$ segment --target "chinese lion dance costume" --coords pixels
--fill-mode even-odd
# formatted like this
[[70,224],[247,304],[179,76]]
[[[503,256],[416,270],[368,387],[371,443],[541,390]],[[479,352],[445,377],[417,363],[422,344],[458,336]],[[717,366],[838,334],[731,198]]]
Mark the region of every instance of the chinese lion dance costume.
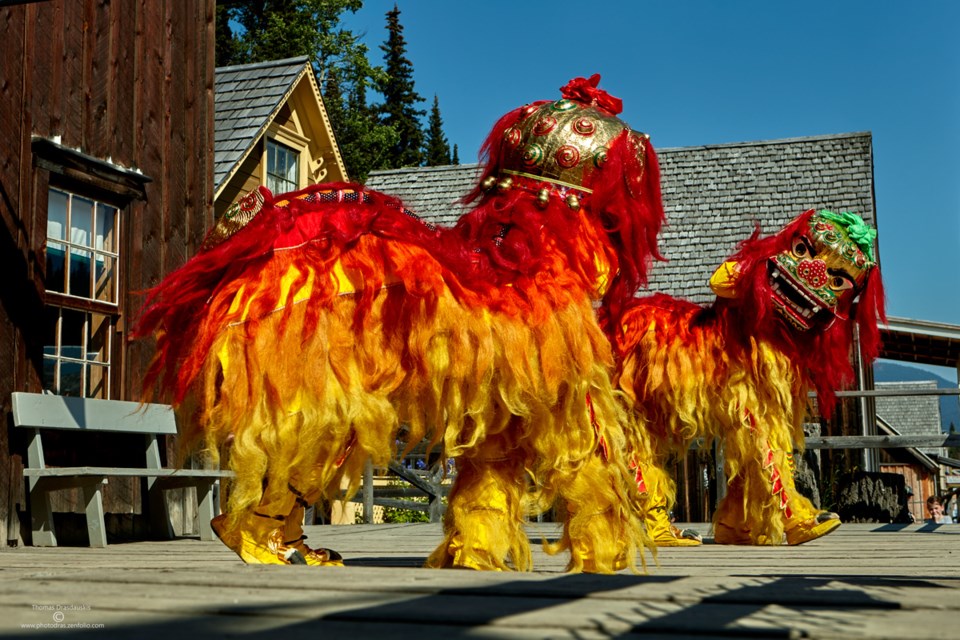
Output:
[[730,544],[800,544],[827,534],[841,524],[838,515],[818,510],[796,490],[793,479],[793,449],[804,442],[802,427],[810,392],[815,390],[821,415],[831,415],[836,401],[835,391],[854,380],[851,358],[856,327],[864,360],[872,361],[879,352],[878,318],[884,318],[882,285],[872,255],[876,232],[854,214],[808,210],[774,236],[760,238],[758,229],[714,275],[710,284],[719,297],[707,307],[660,294],[634,300],[620,316],[607,316],[620,364],[618,386],[629,396],[640,422],[649,432],[649,440],[641,439],[638,472],[646,527],[659,546],[699,545],[699,536],[680,531],[670,524],[667,513],[676,492],[663,467],[670,455],[684,452],[695,438],[721,442],[728,481],[727,494],[719,504],[714,523],[715,543]]
[[194,258],[149,293],[137,334],[156,336],[157,352],[147,382],[169,391],[180,414],[185,445],[198,445],[215,460],[229,443],[228,467],[236,473],[225,512],[212,523],[222,541],[248,563],[329,565],[343,563],[334,551],[306,546],[301,525],[305,505],[339,495],[342,479],[355,491],[366,459],[381,467],[397,454],[401,424],[410,447],[426,437],[458,466],[444,521],[445,538],[428,560],[428,566],[502,570],[531,568],[531,554],[522,523],[532,505],[563,504],[566,515],[562,536],[548,551],[570,551],[569,571],[609,572],[634,565],[646,539],[624,451],[631,436],[611,382],[615,362],[593,307],[601,301],[618,309],[645,280],[663,218],[656,155],[647,138],[616,118],[622,104],[597,87],[599,75],[566,84],[560,100],[535,102],[501,117],[481,150],[486,162],[482,180],[466,200],[476,204],[452,229],[435,228],[417,218],[391,197],[351,184],[328,184],[274,197],[262,187],[217,223]]

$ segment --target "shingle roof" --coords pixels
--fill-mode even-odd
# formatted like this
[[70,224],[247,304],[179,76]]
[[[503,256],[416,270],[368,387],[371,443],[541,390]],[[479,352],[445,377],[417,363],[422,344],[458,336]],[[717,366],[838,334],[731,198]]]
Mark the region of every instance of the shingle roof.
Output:
[[401,199],[409,209],[431,222],[441,225],[452,226],[469,207],[463,205],[458,201],[475,186],[481,177],[481,164],[472,164],[373,171],[369,174],[365,186],[383,192]]
[[[876,414],[902,435],[941,435],[941,425],[939,396],[896,396],[876,398]],[[929,381],[891,382],[876,382],[875,387],[882,390],[901,389],[937,389],[937,382]],[[933,447],[918,447],[918,450],[926,454],[942,455],[942,448]]]
[[[663,149],[658,150],[667,223],[661,235],[660,250],[669,261],[655,264],[649,288],[704,304],[715,299],[707,284],[715,268],[734,251],[736,244],[751,234],[757,221],[764,233],[772,233],[809,208],[854,211],[874,225],[872,136],[866,132],[778,140]],[[479,164],[445,167],[417,168],[371,172],[366,186],[400,197],[410,209],[438,224],[452,224],[464,209],[456,201],[470,190],[480,177]]]
[[229,178],[231,171],[236,169],[257,140],[283,102],[284,97],[294,88],[296,81],[309,67],[309,59],[305,56],[252,64],[220,67],[215,70],[215,106],[214,189],[216,193]]

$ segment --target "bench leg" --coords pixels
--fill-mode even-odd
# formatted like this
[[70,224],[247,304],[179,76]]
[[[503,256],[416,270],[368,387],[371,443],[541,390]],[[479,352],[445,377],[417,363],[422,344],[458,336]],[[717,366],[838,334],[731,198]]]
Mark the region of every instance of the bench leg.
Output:
[[149,519],[149,524],[152,535],[158,539],[170,540],[175,537],[167,505],[165,493],[156,478],[150,478],[147,483],[147,488]]
[[87,526],[90,547],[106,547],[107,545],[102,495],[103,479],[98,479],[90,482],[84,483],[83,488]]
[[200,539],[204,541],[213,541],[217,539],[211,525],[211,520],[217,515],[219,510],[217,507],[213,489],[217,480],[212,480],[204,482],[198,481],[196,488],[198,501],[198,526]]
[[48,491],[41,488],[36,487],[36,482],[32,480],[29,494],[32,537],[33,546],[57,547],[57,541],[54,526],[53,515]]

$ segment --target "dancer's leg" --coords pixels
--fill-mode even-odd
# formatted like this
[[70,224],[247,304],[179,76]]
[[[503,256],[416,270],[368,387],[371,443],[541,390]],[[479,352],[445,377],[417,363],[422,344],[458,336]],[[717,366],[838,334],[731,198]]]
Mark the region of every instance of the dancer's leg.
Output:
[[507,559],[512,562],[512,569],[529,570],[532,566],[529,542],[523,527],[524,517],[523,500],[527,487],[523,461],[514,452],[508,456],[505,448],[498,443],[487,441],[470,453],[457,459],[457,475],[448,498],[448,505],[444,523],[445,539],[427,560],[427,567],[453,567],[490,570],[510,570]]

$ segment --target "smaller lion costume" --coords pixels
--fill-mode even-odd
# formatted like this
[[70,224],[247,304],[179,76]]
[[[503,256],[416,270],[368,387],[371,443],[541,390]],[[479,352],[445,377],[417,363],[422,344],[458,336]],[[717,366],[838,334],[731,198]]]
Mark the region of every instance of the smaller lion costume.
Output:
[[659,546],[699,545],[699,539],[686,538],[670,525],[666,514],[676,492],[663,467],[669,455],[685,451],[696,437],[721,443],[729,486],[714,518],[715,542],[733,544],[800,544],[827,534],[841,524],[836,514],[817,510],[793,485],[793,449],[803,444],[802,421],[808,410],[809,391],[815,391],[821,415],[832,415],[836,390],[854,381],[851,356],[856,330],[865,363],[875,359],[879,350],[878,318],[884,318],[882,284],[872,255],[876,233],[856,214],[808,210],[775,235],[760,239],[758,229],[714,275],[710,284],[719,297],[707,307],[660,294],[634,300],[621,316],[607,316],[620,364],[618,384],[631,400],[639,424],[648,428],[649,450],[639,451],[638,483],[644,493],[645,524]]

